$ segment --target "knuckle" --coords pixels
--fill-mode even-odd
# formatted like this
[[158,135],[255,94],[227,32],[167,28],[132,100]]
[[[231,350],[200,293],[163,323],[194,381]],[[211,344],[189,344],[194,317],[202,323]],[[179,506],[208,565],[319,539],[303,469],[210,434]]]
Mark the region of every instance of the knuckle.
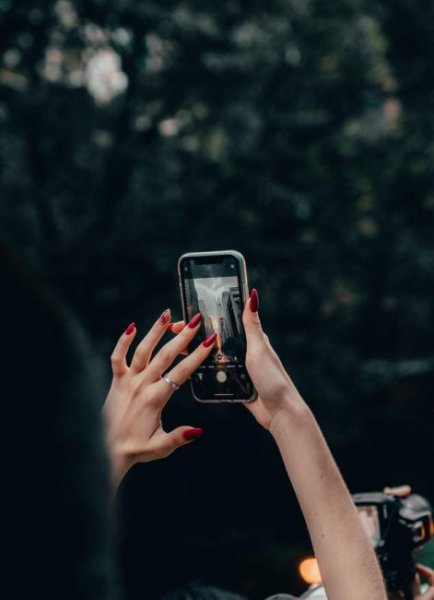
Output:
[[137,359],[141,360],[144,356],[146,351],[144,347],[139,345],[136,349],[134,353],[134,358]]
[[257,364],[257,360],[253,356],[249,355],[247,355],[246,360],[246,367],[248,371],[252,371]]
[[194,329],[191,329],[187,326],[182,330],[177,337],[177,340],[183,342],[183,343],[187,343],[192,339],[195,337],[195,333],[196,333]]
[[173,379],[177,385],[181,385],[189,376],[191,372],[193,369],[188,368],[186,365],[181,365],[181,362],[177,367],[176,373],[174,373],[173,378]]
[[264,351],[264,346],[260,343],[254,343],[249,346],[247,354],[247,358],[250,359],[257,359],[261,357],[263,355]]
[[135,369],[139,369],[143,367],[145,367],[147,361],[147,357],[146,353],[142,351],[138,352],[136,351],[132,360],[132,365]]
[[147,404],[153,407],[158,407],[165,401],[165,397],[167,393],[165,389],[159,386],[155,386],[152,390],[150,390],[147,396]]
[[174,359],[174,354],[172,349],[170,345],[165,345],[160,351],[160,357],[161,361],[166,363],[168,362],[172,362]]
[[175,449],[176,448],[166,448],[168,447],[161,449],[159,452],[158,458],[162,459],[166,458],[170,455],[172,454]]
[[117,353],[113,353],[110,357],[110,361],[112,366],[116,367],[118,366],[120,362],[120,358],[118,354]]
[[255,358],[253,354],[250,351],[246,356],[246,366],[250,366],[255,362]]
[[284,394],[286,391],[288,387],[287,382],[283,381],[285,380],[280,380],[275,386],[275,392],[276,396],[280,396]]
[[180,365],[183,370],[183,372],[189,375],[197,369],[203,362],[208,356],[210,352],[214,348],[210,347],[205,348],[202,344],[199,347],[180,363]]

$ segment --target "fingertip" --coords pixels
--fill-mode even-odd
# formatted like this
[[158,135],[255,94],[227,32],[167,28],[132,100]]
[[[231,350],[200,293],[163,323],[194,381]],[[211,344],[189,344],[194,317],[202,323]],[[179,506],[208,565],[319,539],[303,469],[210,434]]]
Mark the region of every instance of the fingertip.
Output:
[[188,324],[188,327],[191,329],[195,329],[201,322],[202,318],[202,314],[203,313],[199,312],[197,314],[193,316],[193,317]]
[[259,306],[259,299],[257,290],[254,287],[251,291],[249,301],[249,307],[251,312],[256,313],[258,312]]
[[161,325],[165,325],[169,322],[171,317],[171,313],[170,308],[166,308],[161,315],[158,320]]
[[131,322],[119,338],[110,357],[113,374],[118,375],[122,374],[127,369],[126,360],[126,356],[137,331],[135,322]]
[[192,441],[202,437],[203,433],[203,429],[201,428],[191,428],[186,430],[182,433],[184,440],[188,441]]
[[128,336],[132,334],[136,330],[136,326],[135,322],[133,322],[129,324],[124,333]]
[[215,341],[217,337],[217,333],[213,332],[215,333],[210,334],[202,343],[202,345],[206,348],[212,347],[215,343]]
[[249,297],[245,305],[242,317],[244,323],[248,325],[252,323],[259,323],[259,316],[258,312],[259,306],[259,300],[258,293],[256,289],[252,289]]

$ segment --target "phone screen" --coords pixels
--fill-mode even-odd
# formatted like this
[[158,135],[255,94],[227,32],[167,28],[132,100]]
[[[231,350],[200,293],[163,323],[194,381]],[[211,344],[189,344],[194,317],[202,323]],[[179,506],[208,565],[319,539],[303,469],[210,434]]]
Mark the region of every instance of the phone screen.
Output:
[[198,312],[202,312],[202,323],[201,328],[192,345],[193,349],[213,332],[217,333],[215,348],[207,359],[192,376],[193,394],[200,400],[247,400],[252,398],[253,386],[245,367],[246,341],[242,322],[243,300],[240,264],[236,256],[219,256],[183,258],[180,265],[182,291],[188,321]]

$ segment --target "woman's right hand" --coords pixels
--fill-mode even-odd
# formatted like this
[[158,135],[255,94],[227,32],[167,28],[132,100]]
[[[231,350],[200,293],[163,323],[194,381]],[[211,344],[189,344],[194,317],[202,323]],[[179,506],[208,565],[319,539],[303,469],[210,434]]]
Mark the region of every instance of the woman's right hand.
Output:
[[244,404],[263,427],[270,430],[277,417],[284,412],[304,412],[307,408],[299,393],[282,364],[279,358],[262,328],[258,313],[259,303],[257,291],[253,289],[242,313],[247,342],[246,367],[259,396],[254,402]]

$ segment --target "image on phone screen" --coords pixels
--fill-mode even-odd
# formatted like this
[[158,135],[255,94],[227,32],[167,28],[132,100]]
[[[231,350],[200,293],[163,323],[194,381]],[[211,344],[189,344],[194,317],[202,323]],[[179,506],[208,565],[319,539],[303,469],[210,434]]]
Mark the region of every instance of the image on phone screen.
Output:
[[238,259],[228,256],[210,264],[201,259],[184,259],[181,264],[181,278],[187,317],[189,321],[197,312],[202,312],[202,324],[193,346],[197,345],[214,331],[217,335],[215,347],[207,359],[192,377],[194,393],[198,399],[245,400],[251,398],[253,387],[245,367],[246,341],[242,321],[243,301]]

